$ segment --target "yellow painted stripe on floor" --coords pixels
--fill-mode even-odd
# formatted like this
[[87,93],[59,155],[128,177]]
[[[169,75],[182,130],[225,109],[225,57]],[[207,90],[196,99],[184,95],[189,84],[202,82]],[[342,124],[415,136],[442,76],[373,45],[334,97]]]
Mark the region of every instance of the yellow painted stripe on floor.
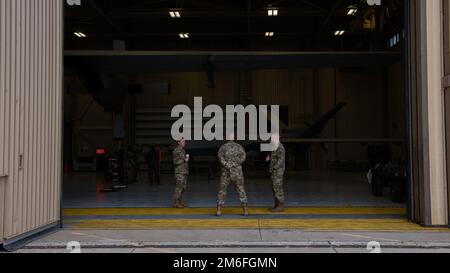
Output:
[[142,230],[151,229],[159,229],[163,230],[168,229],[235,229],[237,228],[242,229],[259,229],[259,219],[245,220],[247,219],[239,220],[208,220],[190,220],[186,219],[176,220],[157,220],[139,219],[137,220],[88,220],[71,226],[72,228],[91,229],[118,229],[135,230],[144,229]]
[[409,222],[405,220],[387,219],[321,219],[289,220],[285,219],[281,220],[273,219],[224,219],[202,220],[189,220],[185,219],[177,220],[159,220],[139,219],[137,220],[88,220],[80,222],[74,222],[68,221],[71,229],[100,229],[123,230],[163,230],[167,229],[178,230],[188,230],[193,229],[200,230],[223,229],[293,229],[309,231],[385,231],[407,232],[416,231],[441,232],[450,232],[450,229],[435,229],[425,228]]
[[[211,215],[215,213],[215,208],[188,208],[180,210],[181,209],[163,208],[90,208],[85,209],[64,209],[64,216],[126,216],[149,215]],[[306,207],[302,208],[287,208],[284,214],[287,215],[406,215],[406,208],[382,208],[360,207],[332,207],[328,208],[310,207],[311,208]],[[250,208],[250,213],[254,215],[267,215],[272,213],[266,208]],[[224,208],[224,214],[238,214],[242,213],[242,208]]]
[[450,229],[428,229],[416,224],[408,222],[407,220],[397,219],[318,219],[296,220],[289,220],[285,219],[275,220],[260,219],[261,229],[301,229],[317,231],[338,231],[336,230],[353,231],[357,230],[364,231],[441,231],[450,232]]

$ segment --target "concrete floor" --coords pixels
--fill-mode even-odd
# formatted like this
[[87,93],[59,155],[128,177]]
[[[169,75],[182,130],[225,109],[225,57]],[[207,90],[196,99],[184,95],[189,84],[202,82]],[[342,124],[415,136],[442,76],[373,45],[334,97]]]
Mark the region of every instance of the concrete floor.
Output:
[[[405,205],[392,203],[387,196],[383,197],[375,197],[371,194],[365,173],[353,172],[321,171],[307,171],[303,172],[289,173],[286,179],[285,188],[288,206],[381,206],[388,207]],[[162,175],[162,186],[149,186],[145,173],[139,173],[139,183],[130,185],[128,189],[121,192],[111,193],[101,193],[102,189],[109,186],[105,182],[102,174],[92,173],[73,173],[65,175],[64,188],[64,208],[70,208],[153,207],[172,207],[172,198],[174,186],[174,181],[172,175]],[[188,183],[188,189],[185,197],[190,207],[212,207],[216,205],[216,197],[219,183],[218,179],[208,182],[206,174],[190,176]],[[251,206],[270,206],[273,202],[270,177],[260,172],[246,173],[246,188]],[[234,188],[230,186],[227,206],[240,206]]]
[[[450,253],[450,230],[378,232],[370,231],[314,231],[302,229],[265,229],[261,228],[249,229],[154,229],[150,230],[90,229],[74,227],[60,230],[31,243],[17,253],[69,253],[68,242],[79,242],[82,253],[308,253],[370,253],[369,242],[376,242],[380,244],[382,253]],[[307,171],[288,174],[285,185],[288,207],[404,207],[404,204],[395,204],[390,201],[387,195],[383,197],[373,197],[364,172]],[[145,173],[140,174],[138,183],[132,185],[125,191],[113,193],[101,193],[102,189],[109,186],[104,182],[103,174],[89,173],[74,173],[65,175],[64,190],[64,208],[158,208],[171,207],[174,184],[172,175],[163,175],[163,186],[149,186]],[[218,181],[208,181],[205,174],[190,176],[186,197],[189,207],[210,208],[215,207]],[[259,172],[246,172],[246,186],[251,207],[266,207],[272,205],[273,200],[270,179],[266,174]],[[228,201],[228,207],[239,205],[235,191],[231,186]],[[385,216],[370,215],[358,216],[352,215],[356,219],[360,217],[385,219]],[[238,215],[224,217],[224,221],[242,219]],[[281,215],[282,219],[289,219],[295,216]],[[299,215],[297,220],[301,222],[304,216]],[[386,221],[398,219],[388,217]]]
[[333,232],[311,232],[296,230],[164,230],[143,231],[135,230],[114,231],[110,230],[60,230],[55,233],[38,240],[18,251],[20,253],[68,253],[67,243],[75,241],[79,243],[83,253],[216,253],[371,253],[367,246],[371,242],[379,242],[381,253],[450,253],[450,232]]
[[[326,254],[339,253],[358,254],[371,253],[367,249],[361,248],[333,248],[328,248],[244,248],[228,248],[226,249],[220,248],[196,249],[183,249],[169,248],[165,249],[149,248],[100,249],[82,249],[82,253],[89,254],[112,254],[116,253],[127,254],[201,254],[206,252],[210,254],[273,254]],[[418,253],[425,254],[450,254],[450,249],[399,249],[391,248],[389,249],[382,249],[380,253],[391,254],[406,254],[410,253],[414,254]],[[26,249],[15,252],[18,253],[52,253],[56,254],[61,253],[69,253],[69,250],[48,249],[44,250],[32,249]]]

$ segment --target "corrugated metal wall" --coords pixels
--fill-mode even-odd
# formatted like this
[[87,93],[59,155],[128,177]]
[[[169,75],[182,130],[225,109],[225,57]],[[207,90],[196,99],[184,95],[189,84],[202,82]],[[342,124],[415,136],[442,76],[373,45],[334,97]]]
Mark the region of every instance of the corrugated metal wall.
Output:
[[448,84],[444,84],[445,108],[445,118],[446,140],[447,174],[446,180],[447,178],[448,213],[448,217],[449,225],[450,227],[450,1],[443,0],[444,24],[444,52],[447,54],[444,54],[444,71],[446,82]]
[[448,224],[446,179],[445,152],[445,142],[444,117],[442,83],[443,67],[442,31],[443,13],[441,1],[411,0],[407,2],[410,10],[409,19],[408,43],[409,59],[409,70],[410,96],[409,101],[410,121],[410,137],[409,141],[410,149],[412,186],[411,190],[412,220],[425,226],[444,226]]
[[5,175],[0,180],[4,185],[4,202],[0,204],[4,209],[4,217],[0,220],[3,227],[3,239],[11,239],[23,234],[58,222],[60,217],[60,201],[62,117],[63,7],[64,1],[58,0],[0,0],[0,176]]

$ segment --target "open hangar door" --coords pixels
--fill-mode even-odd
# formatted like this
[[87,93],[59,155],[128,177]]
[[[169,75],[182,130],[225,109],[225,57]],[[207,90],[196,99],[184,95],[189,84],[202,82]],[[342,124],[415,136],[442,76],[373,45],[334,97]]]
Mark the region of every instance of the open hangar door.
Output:
[[408,37],[407,44],[407,81],[408,133],[408,145],[410,152],[410,178],[411,182],[409,215],[411,220],[424,226],[448,226],[449,221],[448,166],[449,144],[448,140],[449,116],[448,108],[449,64],[449,6],[448,1],[431,1],[415,0],[406,2],[406,9],[408,13],[406,24]]
[[[125,5],[116,1],[91,1],[80,7],[66,7],[65,150],[64,208],[128,208],[171,207],[174,186],[171,152],[174,143],[169,130],[176,119],[170,118],[171,110],[178,103],[193,107],[194,97],[202,97],[204,105],[280,105],[284,141],[289,148],[286,181],[287,206],[295,207],[380,207],[404,209],[407,196],[407,182],[405,176],[406,144],[404,56],[403,1],[391,1],[380,6],[369,6],[363,1],[319,1],[315,4],[298,1],[285,1],[274,7],[262,1],[232,4],[224,1],[216,3],[182,1],[154,4],[137,1]],[[191,207],[213,207],[216,203],[218,181],[215,154],[205,154],[202,148],[187,151],[194,155],[186,196]],[[246,186],[252,206],[270,206],[273,200],[267,166],[260,157],[249,155],[245,166]],[[104,173],[107,168],[107,154],[116,152],[121,146],[123,151],[122,180],[127,189],[107,192],[113,184]],[[152,145],[161,160],[160,170],[162,186],[152,186],[148,180],[145,156]],[[238,204],[232,190],[228,198],[230,206]],[[136,165],[136,172],[126,168]]]
[[20,245],[23,241],[40,233],[59,226],[61,218],[60,213],[62,166],[62,132],[61,127],[62,119],[63,41],[63,2],[56,0],[37,1],[33,0],[0,0],[0,7],[0,247],[10,250]]

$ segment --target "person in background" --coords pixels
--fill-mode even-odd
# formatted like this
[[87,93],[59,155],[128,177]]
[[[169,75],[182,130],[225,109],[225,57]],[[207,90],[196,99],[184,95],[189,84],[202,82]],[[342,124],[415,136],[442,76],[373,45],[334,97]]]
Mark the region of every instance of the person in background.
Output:
[[145,157],[147,163],[148,171],[148,177],[150,185],[161,185],[160,174],[160,156],[159,152],[156,151],[155,146],[151,145]]
[[175,202],[175,208],[181,209],[186,207],[186,205],[183,201],[183,194],[187,187],[187,182],[189,174],[189,155],[186,154],[185,147],[186,143],[184,139],[181,139],[178,143],[178,147],[174,150],[173,155],[174,172],[175,176],[176,184],[174,196]]
[[272,182],[272,188],[274,196],[275,202],[275,206],[270,210],[275,213],[280,213],[284,212],[285,196],[283,182],[285,171],[285,160],[286,154],[285,149],[283,145],[280,141],[280,136],[277,134],[273,134],[271,142],[275,145],[275,149],[272,154],[267,156],[266,160],[270,163],[270,170]]
[[127,183],[136,183],[138,179],[138,160],[137,155],[138,151],[137,150],[137,146],[132,146],[128,148],[124,158],[126,165],[125,163],[126,169],[126,175]]

